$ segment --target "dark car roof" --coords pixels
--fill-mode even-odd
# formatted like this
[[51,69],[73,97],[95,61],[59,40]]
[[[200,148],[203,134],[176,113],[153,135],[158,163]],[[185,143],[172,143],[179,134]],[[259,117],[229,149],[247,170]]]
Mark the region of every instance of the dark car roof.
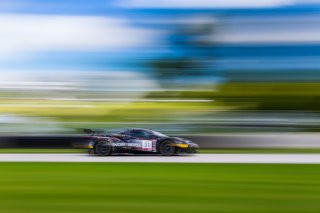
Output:
[[131,130],[148,130],[150,129],[140,128],[131,128]]
[[143,130],[150,131],[150,129],[142,128],[126,128],[128,129],[124,129],[124,131],[137,130]]
[[109,133],[113,133],[124,132],[134,130],[144,130],[151,131],[151,130],[143,128],[122,128],[120,129],[114,129],[109,131]]

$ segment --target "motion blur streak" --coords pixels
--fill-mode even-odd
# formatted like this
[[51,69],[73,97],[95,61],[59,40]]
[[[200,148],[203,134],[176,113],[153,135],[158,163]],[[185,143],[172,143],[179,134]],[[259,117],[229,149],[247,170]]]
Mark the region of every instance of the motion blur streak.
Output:
[[[79,133],[80,128],[117,128],[146,123],[156,123],[151,127],[165,132],[179,134],[245,133],[276,132],[318,132],[319,117],[320,59],[320,2],[316,0],[302,0],[243,1],[231,0],[225,1],[189,0],[154,1],[138,0],[104,1],[96,0],[89,6],[85,1],[71,2],[38,3],[32,0],[16,0],[11,3],[0,1],[0,75],[0,132],[9,134],[34,133]],[[38,122],[47,123],[47,126],[30,128],[30,123]],[[24,121],[16,129],[12,123],[16,125],[18,120]]]
[[[0,0],[0,154],[0,175],[0,211],[5,213],[30,212],[62,213],[113,212],[160,213],[164,212],[273,213],[320,213],[320,175],[319,170],[320,132],[320,0],[66,0],[43,1],[31,0]],[[97,145],[112,129],[141,128],[152,129],[199,144],[199,154],[168,157],[160,156],[119,156],[89,157],[84,148],[92,147],[91,152],[97,152]],[[144,143],[156,151],[165,143],[171,154],[177,154],[169,140],[153,145],[149,134]],[[113,151],[109,141],[101,141],[99,151],[109,154]],[[144,136],[124,135],[117,131],[117,138],[127,138],[126,143]],[[177,141],[178,146],[186,146],[183,141]],[[90,132],[96,132],[99,136],[93,138]]]
[[[319,111],[320,53],[320,2],[315,0],[302,1],[298,0],[246,1],[231,0],[225,1],[189,0],[155,1],[136,0],[106,1],[95,0],[89,8],[85,1],[73,2],[38,3],[31,0],[16,0],[9,4],[1,1],[0,16],[0,75],[0,113],[4,119],[0,119],[0,132],[17,134],[27,132],[10,125],[20,119],[24,121],[20,126],[25,126],[29,133],[45,133],[50,129],[50,133],[77,133],[82,128],[118,128],[137,123],[157,123],[154,128],[175,134],[253,132],[317,132],[320,121]],[[32,123],[37,121],[52,124],[57,127],[30,128],[27,119]]]
[[83,154],[0,154],[0,162],[82,162],[91,163],[102,162],[106,163],[111,162],[134,163],[235,163],[239,164],[243,163],[250,164],[320,164],[320,154],[204,154],[192,156],[173,156],[169,157],[159,156],[121,156],[103,157],[105,158],[97,157],[89,157]]

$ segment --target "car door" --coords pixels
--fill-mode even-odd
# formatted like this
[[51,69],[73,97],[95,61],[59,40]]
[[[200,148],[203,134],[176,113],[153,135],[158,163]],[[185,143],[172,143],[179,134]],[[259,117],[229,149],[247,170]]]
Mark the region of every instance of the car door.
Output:
[[130,131],[129,134],[134,140],[131,140],[136,143],[137,143],[141,146],[141,150],[144,151],[153,151],[155,148],[154,143],[151,137],[153,136],[149,134],[150,133],[146,131],[141,129],[134,129]]

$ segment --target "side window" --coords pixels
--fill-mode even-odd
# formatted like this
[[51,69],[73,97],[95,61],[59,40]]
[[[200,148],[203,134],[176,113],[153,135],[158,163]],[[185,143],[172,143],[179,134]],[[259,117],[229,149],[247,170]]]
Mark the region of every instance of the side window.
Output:
[[130,133],[131,136],[136,137],[146,137],[150,135],[146,132],[142,130],[131,130]]

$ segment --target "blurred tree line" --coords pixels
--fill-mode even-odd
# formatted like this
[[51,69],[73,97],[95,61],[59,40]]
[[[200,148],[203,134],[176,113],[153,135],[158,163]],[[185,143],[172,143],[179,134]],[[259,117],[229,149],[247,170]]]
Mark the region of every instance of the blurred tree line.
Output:
[[169,36],[167,37],[168,47],[173,50],[172,52],[151,62],[150,64],[155,76],[160,82],[165,83],[174,79],[182,79],[188,77],[195,77],[205,75],[209,75],[212,70],[211,68],[214,60],[213,51],[214,47],[214,43],[211,35],[213,35],[215,27],[214,23],[209,19],[202,23],[191,24],[191,23],[176,24],[169,28]]
[[[223,73],[219,73],[220,77],[224,77],[225,81],[218,84],[220,86],[211,85],[212,91],[193,91],[191,86],[189,91],[173,92],[153,92],[149,94],[149,97],[163,98],[174,97],[190,99],[210,99],[215,100],[214,105],[218,104],[235,109],[256,110],[294,110],[313,111],[320,110],[320,71],[308,72],[308,79],[303,79],[306,76],[304,71],[287,71],[283,72],[275,70],[271,72],[265,72],[257,70],[253,72],[239,72],[239,70],[234,70]],[[169,35],[167,39],[169,48],[175,50],[168,54],[155,60],[150,63],[154,75],[164,87],[170,87],[170,84],[174,84],[174,79],[182,79],[191,78],[196,82],[197,77],[204,76],[217,76],[218,72],[214,68],[214,63],[217,57],[214,53],[216,46],[213,38],[216,30],[216,24],[209,19],[204,22],[188,23],[179,24],[169,27]],[[318,75],[318,80],[315,80]]]
[[320,110],[320,83],[314,82],[228,82],[220,85],[219,90],[216,94],[216,99],[226,105],[235,107],[239,109],[254,110],[287,110],[316,111]]

